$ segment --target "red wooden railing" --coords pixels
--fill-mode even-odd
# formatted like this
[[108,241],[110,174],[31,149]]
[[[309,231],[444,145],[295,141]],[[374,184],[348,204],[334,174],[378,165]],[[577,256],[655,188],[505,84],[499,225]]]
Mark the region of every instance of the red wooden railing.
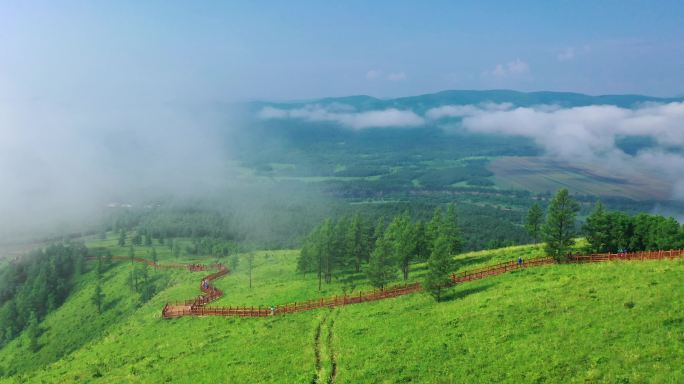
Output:
[[[174,304],[174,310],[169,310],[166,306],[162,314],[164,318],[171,318],[185,316],[224,316],[261,317],[293,313],[328,307],[329,308],[345,305],[387,299],[421,291],[422,288],[419,283],[413,283],[366,291],[361,291],[355,294],[314,299],[302,302],[297,302],[270,307],[262,306],[241,306],[213,307],[201,305],[192,305],[192,300]],[[557,263],[555,259],[548,257],[540,257],[521,262],[511,261],[457,273],[451,275],[452,284],[459,284],[470,281],[477,280],[523,268],[528,268]],[[571,264],[579,263],[613,261],[622,260],[652,260],[684,257],[684,250],[670,250],[666,251],[649,251],[630,253],[614,253],[583,255],[570,255],[562,262]]]
[[[204,277],[200,283],[201,295],[192,299],[165,304],[162,311],[162,317],[167,319],[185,316],[224,316],[257,317],[280,315],[305,311],[321,308],[329,308],[352,304],[386,299],[414,293],[422,290],[420,283],[406,284],[342,295],[272,306],[232,306],[212,307],[207,304],[223,296],[223,291],[213,286],[211,282],[230,273],[229,269],[221,264],[206,265],[198,264],[158,264],[146,259],[134,257],[133,261],[147,264],[156,268],[186,269],[192,271],[205,271],[214,268],[218,271]],[[559,263],[549,256],[525,260],[521,263],[510,261],[457,273],[451,274],[451,285],[459,284],[505,273],[519,269]],[[585,255],[570,255],[561,262],[569,264],[614,261],[647,260],[672,259],[684,257],[684,250],[662,250],[627,253],[609,253]],[[130,261],[131,257],[113,256],[112,260],[125,261]]]

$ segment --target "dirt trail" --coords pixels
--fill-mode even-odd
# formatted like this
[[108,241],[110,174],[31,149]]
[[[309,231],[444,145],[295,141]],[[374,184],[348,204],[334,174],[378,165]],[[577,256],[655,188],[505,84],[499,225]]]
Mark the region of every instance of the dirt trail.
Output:
[[329,376],[328,377],[328,384],[334,384],[337,376],[337,360],[335,352],[333,345],[333,332],[335,320],[334,316],[330,318],[328,326],[327,348],[328,350],[330,363],[331,367]]
[[[336,357],[333,346],[333,327],[337,310],[333,310],[326,312],[316,326],[314,334],[314,355],[315,359],[314,364],[315,372],[312,379],[312,384],[319,384],[323,383],[330,384],[334,384],[337,374],[337,364]],[[323,331],[326,331],[325,337]]]

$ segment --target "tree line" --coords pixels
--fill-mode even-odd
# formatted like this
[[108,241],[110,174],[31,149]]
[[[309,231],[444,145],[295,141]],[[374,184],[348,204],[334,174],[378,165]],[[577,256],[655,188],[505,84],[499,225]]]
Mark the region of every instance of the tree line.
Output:
[[672,217],[642,213],[632,216],[616,211],[607,211],[599,201],[594,208],[583,227],[588,244],[588,251],[593,253],[614,252],[627,252],[678,249],[684,248],[684,227],[679,224],[677,220]]
[[524,226],[535,242],[542,239],[545,243],[545,252],[549,255],[561,260],[571,252],[576,236],[585,235],[588,244],[584,251],[589,253],[630,252],[684,248],[684,228],[674,218],[642,213],[631,216],[623,212],[606,210],[601,202],[597,202],[594,208],[579,231],[576,224],[579,205],[566,189],[560,189],[551,201],[545,217],[541,208],[536,203],[529,209]]
[[[383,217],[374,222],[369,221],[359,214],[337,220],[327,219],[307,236],[303,244],[297,265],[299,271],[305,273],[316,273],[319,283],[319,291],[323,282],[330,283],[337,272],[363,272],[374,287],[383,288],[397,277],[400,272],[404,281],[409,279],[411,263],[428,261],[435,255],[450,260],[450,256],[460,250],[462,244],[455,205],[450,203],[445,212],[438,207],[429,221],[418,220],[413,222],[407,212],[394,216],[387,225]],[[443,262],[434,259],[432,265],[442,267]]]

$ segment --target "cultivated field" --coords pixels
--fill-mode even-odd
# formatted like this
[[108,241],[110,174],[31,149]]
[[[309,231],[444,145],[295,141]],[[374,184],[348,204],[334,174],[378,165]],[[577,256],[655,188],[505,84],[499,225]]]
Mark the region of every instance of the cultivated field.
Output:
[[495,160],[491,161],[489,167],[495,174],[496,182],[500,187],[527,190],[538,193],[553,192],[564,187],[574,192],[587,195],[614,196],[626,197],[639,200],[648,199],[668,199],[671,189],[671,182],[636,170],[628,174],[612,172],[602,168],[600,164],[571,165],[540,157],[500,157]]

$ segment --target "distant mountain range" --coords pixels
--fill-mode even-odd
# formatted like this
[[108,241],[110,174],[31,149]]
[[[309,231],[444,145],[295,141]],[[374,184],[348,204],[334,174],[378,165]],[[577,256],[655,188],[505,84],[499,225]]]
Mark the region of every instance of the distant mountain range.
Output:
[[593,105],[613,105],[621,107],[630,108],[642,103],[653,102],[659,103],[684,102],[684,97],[677,97],[665,98],[640,95],[603,95],[595,96],[578,93],[545,91],[533,92],[522,92],[511,90],[447,90],[435,93],[396,98],[383,99],[365,95],[325,98],[284,102],[269,102],[265,101],[250,103],[254,106],[266,106],[293,107],[314,104],[324,105],[339,104],[351,106],[360,111],[391,108],[406,109],[411,109],[419,113],[438,106],[447,105],[462,105],[486,103],[510,103],[516,106],[553,105],[564,107],[571,107]]

